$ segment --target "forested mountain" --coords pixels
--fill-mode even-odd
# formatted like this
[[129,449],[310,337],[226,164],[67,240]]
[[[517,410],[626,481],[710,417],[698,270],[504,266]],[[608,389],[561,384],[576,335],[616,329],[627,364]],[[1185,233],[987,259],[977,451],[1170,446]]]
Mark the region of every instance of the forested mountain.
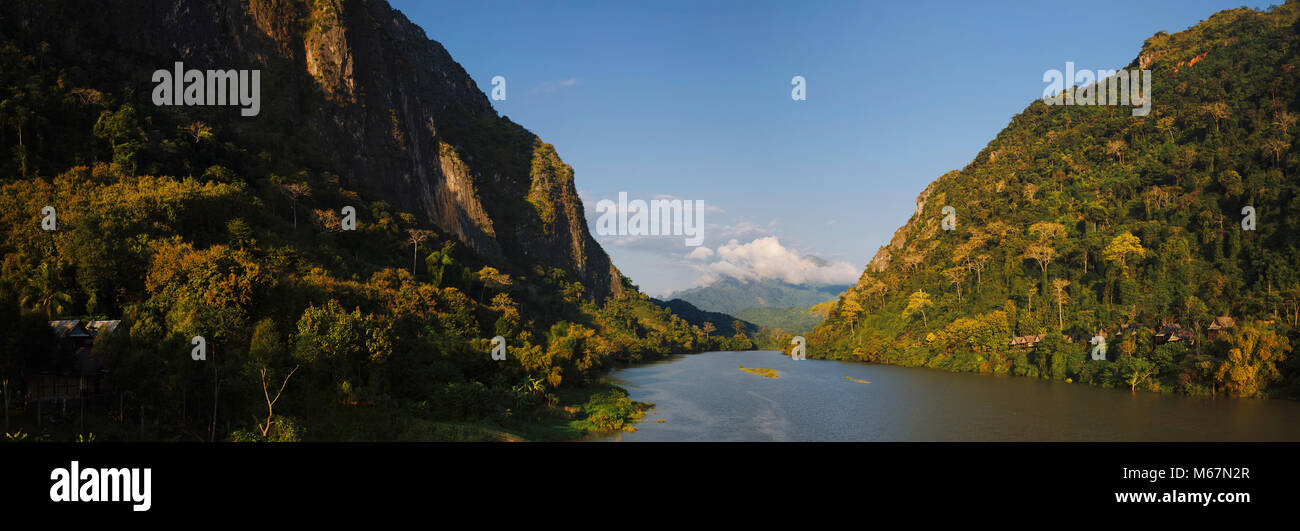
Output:
[[[551,419],[562,390],[588,383],[609,364],[720,347],[722,342],[655,305],[616,270],[589,234],[574,185],[574,172],[549,145],[492,109],[486,97],[445,49],[381,0],[352,1],[202,0],[111,2],[100,0],[13,0],[0,5],[0,204],[5,240],[0,246],[0,305],[11,324],[0,339],[6,396],[31,396],[25,385],[38,373],[71,369],[67,351],[54,349],[46,319],[121,319],[122,327],[95,339],[117,421],[110,437],[282,439],[448,438],[443,421],[488,420],[504,424]],[[218,105],[155,105],[155,70],[169,70],[179,61],[184,69],[260,71],[260,111],[243,117],[239,107]],[[573,419],[581,426],[617,427],[629,409],[616,397],[590,404],[605,416]],[[506,361],[492,361],[488,339],[500,335],[509,344]],[[190,358],[193,336],[204,336],[210,356],[201,363]],[[56,229],[43,230],[47,206],[56,212]],[[343,230],[348,207],[355,212],[355,230]],[[283,383],[283,399],[267,404]]]
[[822,317],[807,306],[800,306],[796,307],[755,307],[740,311],[737,317],[773,331],[779,330],[793,333],[802,334],[810,331],[822,321]]
[[708,285],[689,289],[674,293],[672,297],[683,300],[703,310],[728,314],[766,329],[761,342],[765,347],[773,345],[767,336],[772,334],[801,333],[808,331],[822,321],[821,316],[810,311],[810,307],[836,299],[837,294],[847,289],[848,285],[796,285],[774,280],[740,280],[730,277],[724,277]]
[[[1034,100],[964,168],[940,176],[917,197],[915,213],[877,253],[856,285],[846,291],[810,340],[809,356],[1056,379],[1135,389],[1240,396],[1297,396],[1300,362],[1290,352],[1300,314],[1300,204],[1300,153],[1295,148],[1300,132],[1300,4],[1294,0],[1264,12],[1245,8],[1220,12],[1182,33],[1158,33],[1145,41],[1129,69],[1152,69],[1153,105],[1149,115],[1137,117],[1125,106],[1049,106]],[[1108,343],[1107,361],[1091,360],[1089,339],[1102,334]],[[1045,335],[1032,349],[1009,347],[1012,337]],[[1236,326],[1210,336],[1213,318],[1231,316]],[[955,230],[943,230],[946,214],[954,214]],[[1055,44],[1068,57],[1070,43]],[[1183,340],[1165,342],[1171,330]]]
[[796,285],[774,280],[740,280],[730,277],[724,277],[708,285],[689,289],[674,293],[669,297],[683,299],[701,309],[735,315],[750,308],[810,306],[833,299],[850,286],[844,285]]
[[725,335],[730,333],[735,334],[751,335],[759,332],[759,327],[754,323],[741,320],[734,316],[720,312],[713,312],[702,310],[684,300],[675,298],[667,301],[652,298],[651,301],[655,304],[670,311],[684,320],[693,325],[712,332],[720,332]]

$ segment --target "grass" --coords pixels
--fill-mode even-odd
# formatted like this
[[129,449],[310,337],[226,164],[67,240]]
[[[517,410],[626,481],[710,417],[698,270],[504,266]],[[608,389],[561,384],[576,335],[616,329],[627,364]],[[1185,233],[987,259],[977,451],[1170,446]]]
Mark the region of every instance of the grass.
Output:
[[738,367],[742,371],[760,375],[769,378],[776,378],[780,376],[777,370],[768,368],[745,368],[742,364]]
[[626,390],[612,384],[602,383],[586,402],[575,412],[583,416],[570,422],[572,428],[588,433],[613,433],[621,431],[636,431],[634,424],[642,418],[647,410],[653,408],[654,404],[630,400]]

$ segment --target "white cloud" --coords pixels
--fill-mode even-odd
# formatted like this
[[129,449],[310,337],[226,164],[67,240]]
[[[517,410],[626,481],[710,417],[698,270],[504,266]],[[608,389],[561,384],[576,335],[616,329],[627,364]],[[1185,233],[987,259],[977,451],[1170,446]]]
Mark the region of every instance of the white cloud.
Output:
[[715,253],[718,260],[709,264],[697,266],[701,273],[701,284],[710,284],[725,275],[741,280],[777,280],[791,284],[850,284],[857,281],[860,271],[851,264],[843,261],[828,263],[814,257],[800,255],[783,246],[775,235],[756,239],[743,244],[734,239],[719,247]]
[[686,257],[687,259],[698,260],[706,260],[715,254],[713,250],[708,247],[700,246],[691,251]]

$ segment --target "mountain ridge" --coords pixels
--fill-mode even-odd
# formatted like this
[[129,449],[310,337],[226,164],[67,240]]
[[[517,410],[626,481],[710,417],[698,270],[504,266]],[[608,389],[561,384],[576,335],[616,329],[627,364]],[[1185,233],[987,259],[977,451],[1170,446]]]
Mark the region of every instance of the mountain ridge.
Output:
[[774,280],[741,280],[730,277],[724,277],[708,285],[679,291],[666,295],[665,299],[679,298],[688,302],[703,310],[719,312],[735,315],[747,309],[765,307],[786,307],[809,306],[832,299],[847,287],[842,285],[797,285]]

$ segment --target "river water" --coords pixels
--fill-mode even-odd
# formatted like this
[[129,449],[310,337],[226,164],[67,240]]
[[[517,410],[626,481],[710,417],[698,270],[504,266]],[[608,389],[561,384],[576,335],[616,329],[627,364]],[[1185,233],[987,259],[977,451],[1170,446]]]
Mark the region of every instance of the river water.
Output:
[[[1216,399],[1111,389],[1023,378],[951,373],[939,370],[820,360],[792,360],[776,350],[679,355],[665,360],[614,371],[609,378],[628,390],[632,399],[657,404],[636,426],[638,430],[595,439],[609,441],[1300,441],[1300,402],[1281,400]],[[777,369],[779,377],[769,378],[739,370],[739,366]]]

